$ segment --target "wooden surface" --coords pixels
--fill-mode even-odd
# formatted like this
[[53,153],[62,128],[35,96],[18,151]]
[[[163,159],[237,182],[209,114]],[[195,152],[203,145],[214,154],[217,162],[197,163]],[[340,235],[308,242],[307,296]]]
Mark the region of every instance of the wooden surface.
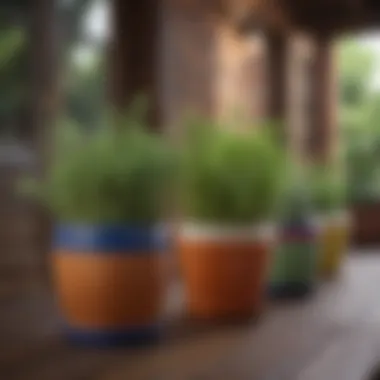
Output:
[[181,316],[183,300],[180,287],[173,285],[168,301],[168,313],[174,321],[166,341],[157,346],[136,350],[99,351],[73,348],[63,342],[58,333],[58,316],[52,297],[38,277],[26,279],[28,286],[17,286],[16,282],[10,282],[7,289],[3,283],[0,295],[0,379],[9,380],[193,380],[215,379],[222,380],[363,380],[377,360],[380,350],[380,300],[378,288],[380,277],[380,256],[360,252],[350,257],[340,278],[323,284],[310,300],[294,303],[281,303],[269,305],[266,313],[258,320],[238,326],[222,326],[209,328],[184,322]]

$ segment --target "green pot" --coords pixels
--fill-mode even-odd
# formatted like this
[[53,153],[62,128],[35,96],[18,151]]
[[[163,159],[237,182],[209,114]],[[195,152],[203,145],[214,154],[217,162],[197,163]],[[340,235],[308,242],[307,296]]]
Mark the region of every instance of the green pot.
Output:
[[316,282],[318,270],[318,234],[317,227],[309,221],[304,221],[295,223],[285,223],[280,229],[278,246],[274,254],[270,275],[269,286],[270,294],[275,297],[302,296],[307,294],[313,290]]

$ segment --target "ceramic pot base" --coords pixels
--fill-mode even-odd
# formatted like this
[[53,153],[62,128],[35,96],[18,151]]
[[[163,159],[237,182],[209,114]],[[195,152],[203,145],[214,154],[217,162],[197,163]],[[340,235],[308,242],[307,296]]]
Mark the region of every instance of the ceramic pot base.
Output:
[[119,347],[130,347],[150,345],[158,342],[162,336],[162,326],[153,325],[151,326],[133,328],[109,330],[75,328],[67,326],[64,329],[64,334],[69,343],[76,345],[82,346],[102,348]]
[[314,284],[300,283],[296,283],[278,284],[269,286],[269,294],[271,298],[280,299],[287,299],[302,298],[306,297],[313,292],[314,288]]

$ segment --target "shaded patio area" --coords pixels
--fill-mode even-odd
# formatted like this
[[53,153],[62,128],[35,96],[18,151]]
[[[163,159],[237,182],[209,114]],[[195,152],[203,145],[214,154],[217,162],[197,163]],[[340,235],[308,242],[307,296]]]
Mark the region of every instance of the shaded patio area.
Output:
[[[12,178],[36,168],[26,168],[25,162],[10,168],[0,162],[0,244],[2,251],[0,258],[0,379],[9,380],[328,380],[362,380],[380,358],[380,300],[377,286],[380,276],[380,257],[376,251],[351,251],[339,278],[321,283],[315,294],[303,301],[269,304],[260,319],[237,325],[204,326],[184,319],[182,285],[174,279],[167,300],[168,335],[158,345],[139,349],[97,350],[69,346],[61,337],[59,315],[46,273],[46,256],[44,231],[32,205],[25,205],[13,192]],[[365,26],[379,25],[379,17],[370,17],[371,13],[380,13],[374,2],[352,1],[350,7],[337,0],[332,9],[327,2],[302,7],[301,1],[289,1],[283,12],[295,29],[289,34],[277,21],[268,20],[265,27],[267,52],[264,58],[249,49],[260,49],[260,44],[251,47],[243,27],[253,28],[256,9],[249,4],[246,19],[234,20],[234,11],[221,23],[209,18],[201,3],[166,1],[163,25],[156,26],[157,2],[142,1],[135,10],[126,7],[127,1],[114,0],[116,38],[111,52],[112,70],[110,96],[113,104],[120,107],[133,95],[142,89],[148,88],[152,103],[151,118],[155,128],[168,133],[189,104],[220,120],[235,103],[244,103],[250,116],[286,119],[289,96],[295,94],[288,133],[291,147],[297,153],[315,158],[328,158],[335,149],[337,129],[332,91],[334,85],[331,43],[339,31],[360,29]],[[56,104],[45,99],[56,99],[56,75],[52,62],[54,39],[46,30],[53,27],[49,0],[35,0],[36,7],[34,39],[36,46],[36,94],[30,139],[40,161],[46,164],[44,136],[50,134],[49,126],[54,116]],[[313,112],[306,111],[302,87],[299,93],[287,88],[287,50],[293,41],[292,36],[300,28],[311,34],[299,49],[302,54],[292,53],[292,77],[299,78],[309,89]],[[156,61],[157,29],[164,36],[161,56],[163,70],[157,75]],[[263,94],[241,85],[252,82],[268,90],[269,95],[265,105],[261,105]],[[366,10],[358,20],[344,17],[362,8]],[[220,78],[212,78],[210,72],[223,72]],[[254,65],[267,68],[267,81],[265,75]],[[12,160],[9,155],[2,160],[7,164]],[[331,10],[333,17],[325,20]],[[136,9],[141,13],[135,20]],[[237,59],[229,61],[235,53]],[[298,66],[304,74],[299,75]]]
[[352,252],[339,279],[322,284],[313,297],[301,302],[268,305],[268,309],[259,320],[238,326],[203,327],[184,320],[181,316],[182,299],[180,286],[173,285],[168,300],[168,318],[174,320],[167,339],[156,346],[137,350],[99,351],[69,347],[59,336],[59,322],[52,295],[37,279],[29,281],[29,286],[18,288],[11,285],[12,292],[2,291],[0,301],[0,375],[1,379],[30,380],[75,380],[174,379],[197,379],[318,380],[322,379],[349,380],[365,379],[368,371],[380,356],[380,306],[376,284],[380,275],[380,258],[372,251],[362,252]]

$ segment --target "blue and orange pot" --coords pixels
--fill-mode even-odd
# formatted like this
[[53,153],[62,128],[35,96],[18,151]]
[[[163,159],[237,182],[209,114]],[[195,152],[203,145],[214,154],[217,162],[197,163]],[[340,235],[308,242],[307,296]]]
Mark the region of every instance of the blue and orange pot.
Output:
[[57,227],[54,234],[54,245],[52,259],[54,280],[56,286],[58,299],[63,315],[65,333],[72,342],[100,346],[107,346],[146,343],[156,340],[160,335],[161,326],[160,319],[165,287],[164,252],[166,248],[166,236],[159,228],[116,225],[84,225],[64,224]]
[[269,290],[272,297],[277,298],[292,298],[305,296],[312,291],[316,283],[318,271],[319,228],[317,224],[309,220],[302,220],[297,222],[285,222],[279,229],[279,243],[273,259],[269,284]]

